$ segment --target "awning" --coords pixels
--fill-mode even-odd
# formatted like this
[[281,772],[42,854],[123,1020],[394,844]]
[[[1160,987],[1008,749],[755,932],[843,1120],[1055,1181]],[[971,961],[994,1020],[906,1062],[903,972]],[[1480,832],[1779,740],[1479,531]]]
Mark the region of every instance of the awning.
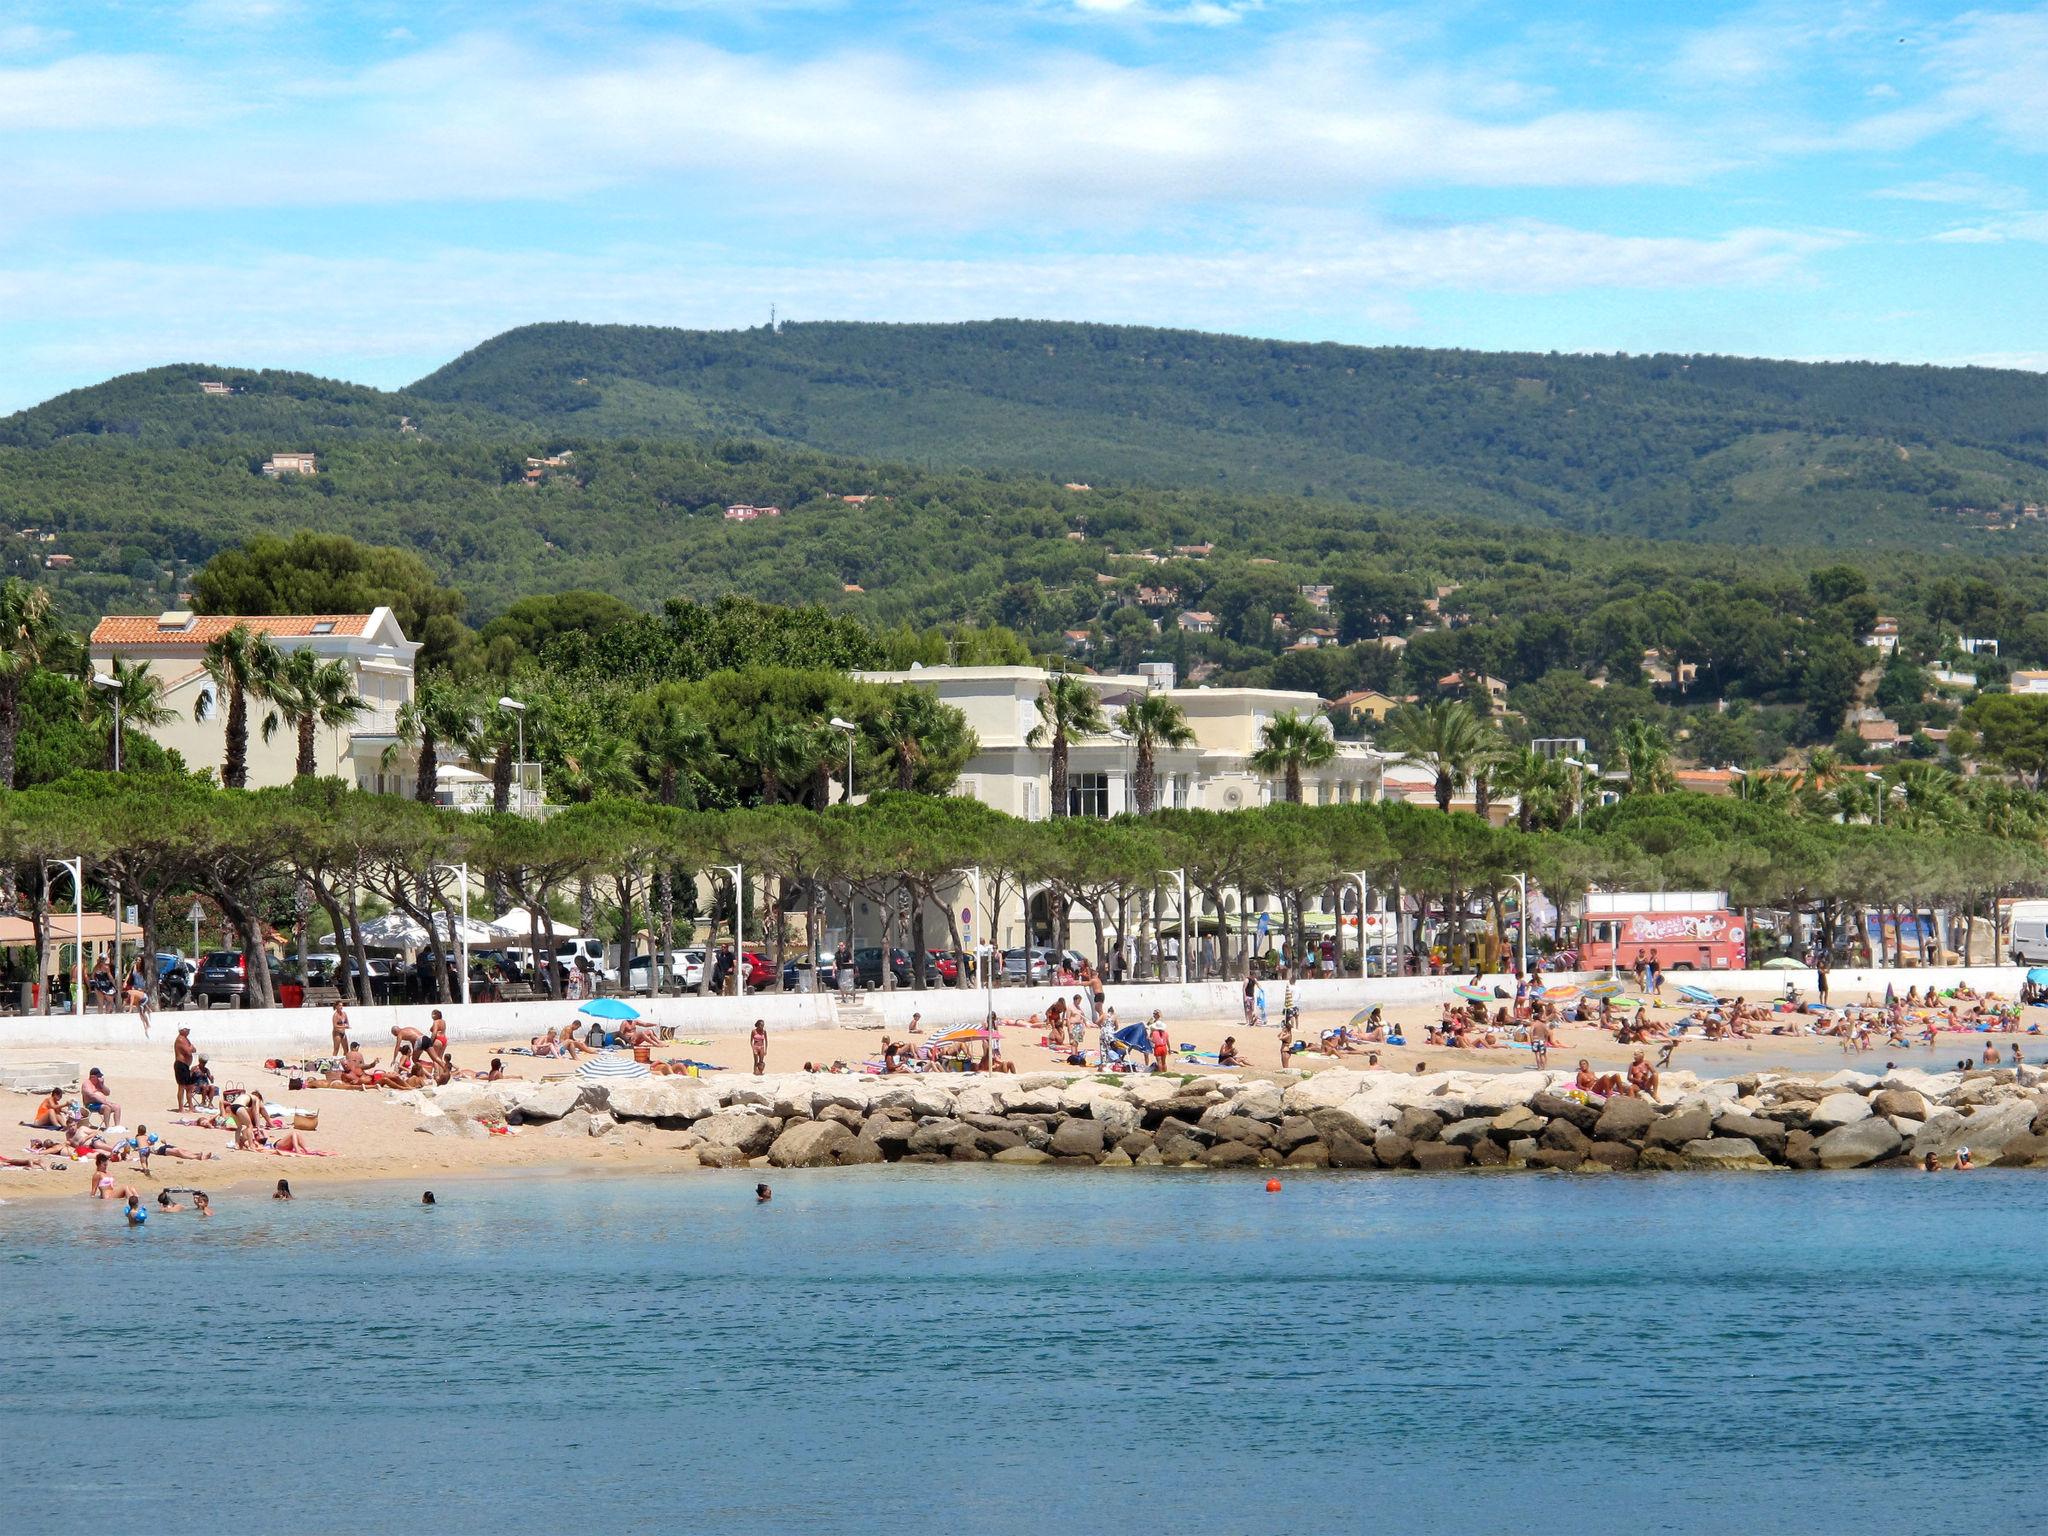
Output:
[[[34,926],[28,918],[11,915],[0,915],[0,947],[25,947],[35,944]],[[77,943],[80,931],[79,918],[75,913],[52,909],[46,920],[47,937],[52,944]],[[110,915],[88,912],[83,916],[83,938],[86,943],[111,942],[116,938],[115,920]],[[122,923],[118,935],[126,942],[139,944],[142,934],[140,925],[133,923]]]

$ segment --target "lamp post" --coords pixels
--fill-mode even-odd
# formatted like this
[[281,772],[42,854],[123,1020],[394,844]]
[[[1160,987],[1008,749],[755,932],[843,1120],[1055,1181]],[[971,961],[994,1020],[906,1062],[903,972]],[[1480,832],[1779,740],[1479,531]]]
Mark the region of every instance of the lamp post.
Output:
[[1187,983],[1189,942],[1188,921],[1188,890],[1186,869],[1162,869],[1161,874],[1171,875],[1176,879],[1178,888],[1178,912],[1179,942],[1178,980],[1184,987]]
[[[992,995],[995,954],[992,923],[983,908],[982,897],[982,871],[978,865],[957,870],[971,879],[973,911],[979,914],[989,948],[988,964],[984,966],[982,955],[982,942],[972,940],[976,982],[983,989],[987,1016],[992,1020],[994,1012]],[[1029,949],[1027,942],[1027,974]]]
[[93,686],[111,693],[114,713],[113,750],[113,772],[122,772],[123,743],[122,686],[117,677],[101,674],[94,674],[91,680]]
[[834,716],[829,721],[829,727],[846,734],[847,758],[846,784],[842,803],[850,804],[854,793],[854,755],[855,737],[859,728],[856,723]]
[[1582,816],[1584,785],[1583,774],[1592,765],[1574,757],[1566,757],[1561,760],[1563,764],[1576,770],[1573,776],[1573,802],[1575,826],[1582,825]]
[[[200,928],[203,912],[202,904],[195,898],[189,915],[192,925],[192,959],[196,973],[200,944]],[[337,944],[340,940],[340,935],[336,934]]]
[[1515,876],[1519,892],[1518,919],[1518,950],[1519,956],[1518,969],[1521,976],[1526,979],[1528,972],[1528,952],[1527,947],[1529,919],[1528,890],[1528,875],[1524,873]]
[[[1881,828],[1883,824],[1884,793],[1881,787],[1874,792],[1875,810],[1875,824]],[[1875,785],[1882,786],[1883,782],[1882,774],[1866,772],[1864,778]]]
[[435,870],[456,874],[460,884],[461,906],[461,928],[457,936],[460,950],[460,1000],[466,1007],[471,1001],[468,934],[469,920],[469,866],[466,862],[459,864],[434,865]]
[[516,723],[518,770],[520,782],[522,814],[526,805],[526,794],[524,774],[525,757],[524,748],[524,716],[528,707],[522,702],[508,695],[500,698],[497,702],[499,710],[514,714]]
[[[734,937],[734,996],[743,996],[745,988],[744,945],[744,883],[743,864],[737,863],[732,866],[718,866],[732,875],[735,906]],[[884,964],[888,958],[885,951]]]
[[82,856],[69,859],[45,860],[46,871],[52,868],[64,870],[70,874],[74,887],[76,934],[76,949],[73,970],[73,1016],[82,1017],[84,1010],[84,926],[82,872]]
[[1359,963],[1359,976],[1362,981],[1368,979],[1364,921],[1369,893],[1368,877],[1364,871],[1353,871],[1349,877],[1357,883],[1359,892],[1358,928],[1360,954]]

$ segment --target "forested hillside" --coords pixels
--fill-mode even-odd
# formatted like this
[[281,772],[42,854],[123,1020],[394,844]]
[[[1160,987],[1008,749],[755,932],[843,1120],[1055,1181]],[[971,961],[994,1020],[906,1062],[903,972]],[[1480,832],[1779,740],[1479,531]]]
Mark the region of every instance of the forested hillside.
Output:
[[[452,593],[435,613],[479,627],[530,595],[584,588],[650,612],[672,597],[819,604],[913,636],[950,624],[1005,625],[1034,649],[1124,668],[1151,656],[1199,675],[1339,694],[1358,687],[1427,695],[1453,674],[1498,677],[1533,732],[1603,737],[1623,716],[1682,710],[1713,761],[1768,761],[1790,743],[1829,740],[1871,692],[1871,632],[1880,614],[1896,618],[1901,658],[1955,660],[1962,635],[1997,639],[2001,655],[1967,663],[1995,683],[2011,665],[2048,665],[2048,546],[2042,519],[2048,380],[2020,373],[1667,358],[1533,357],[1291,345],[1101,327],[998,324],[927,327],[811,325],[717,335],[617,327],[539,326],[507,334],[399,394],[296,374],[184,364],[120,378],[0,421],[0,566],[50,586],[67,621],[183,604],[202,563],[264,535],[311,529],[414,552]],[[1955,708],[1902,659],[1876,694],[1903,730],[1946,724]],[[316,455],[315,472],[265,475],[265,460],[282,450]]]

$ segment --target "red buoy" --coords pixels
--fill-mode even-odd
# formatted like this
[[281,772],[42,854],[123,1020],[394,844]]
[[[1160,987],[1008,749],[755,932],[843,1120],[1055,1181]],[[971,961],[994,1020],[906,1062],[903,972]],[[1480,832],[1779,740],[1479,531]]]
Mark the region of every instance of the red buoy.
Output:
[[1276,1193],[1281,1191],[1282,1187],[1281,1181],[1276,1178],[1268,1180],[1265,1187],[1267,1192],[1272,1193]]

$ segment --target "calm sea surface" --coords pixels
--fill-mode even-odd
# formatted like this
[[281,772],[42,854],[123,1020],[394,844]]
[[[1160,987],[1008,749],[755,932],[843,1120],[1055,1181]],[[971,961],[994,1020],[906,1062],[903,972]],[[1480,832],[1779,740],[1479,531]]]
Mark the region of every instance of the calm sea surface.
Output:
[[2048,1437],[2048,1179],[2038,1174],[1622,1177],[1292,1175],[1276,1197],[1255,1177],[895,1169],[776,1176],[773,1204],[755,1208],[752,1175],[468,1182],[445,1186],[434,1210],[397,1185],[315,1191],[289,1205],[235,1195],[211,1222],[163,1217],[137,1233],[82,1199],[0,1207],[0,1524],[17,1531],[972,1533],[1361,1531],[1818,1532],[2035,1531],[2048,1507],[2038,1468]]

